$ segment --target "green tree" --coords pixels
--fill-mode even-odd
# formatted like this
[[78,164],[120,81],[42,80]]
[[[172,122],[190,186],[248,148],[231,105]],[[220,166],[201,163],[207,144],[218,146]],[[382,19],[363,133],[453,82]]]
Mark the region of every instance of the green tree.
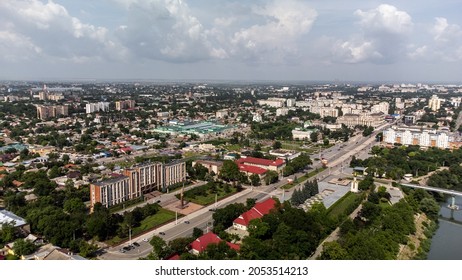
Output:
[[275,141],[273,144],[272,148],[275,150],[277,150],[282,148],[282,143],[279,141]]
[[13,248],[16,256],[20,257],[26,255],[28,255],[32,253],[36,250],[36,246],[34,244],[27,240],[21,239],[17,239],[14,243]]
[[249,176],[250,181],[253,187],[254,186],[259,186],[261,181],[259,175],[255,174],[253,174]]

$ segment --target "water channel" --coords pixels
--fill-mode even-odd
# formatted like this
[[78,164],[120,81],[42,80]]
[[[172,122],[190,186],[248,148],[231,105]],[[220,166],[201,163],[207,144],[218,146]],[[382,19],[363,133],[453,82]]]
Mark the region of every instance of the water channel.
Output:
[[459,211],[453,211],[453,215],[454,221],[448,221],[451,217],[451,210],[447,207],[450,202],[450,197],[446,203],[442,203],[441,206],[440,215],[443,217],[439,219],[439,228],[433,237],[431,247],[427,257],[430,260],[462,260],[462,197],[456,197],[456,203],[459,207]]

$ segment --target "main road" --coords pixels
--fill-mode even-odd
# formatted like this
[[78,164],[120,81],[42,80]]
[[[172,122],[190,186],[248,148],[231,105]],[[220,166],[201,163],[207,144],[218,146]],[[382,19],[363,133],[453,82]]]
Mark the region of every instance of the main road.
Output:
[[[141,257],[145,257],[152,251],[152,247],[147,241],[156,235],[162,237],[166,242],[181,237],[191,236],[194,227],[200,228],[206,231],[211,227],[213,221],[212,216],[214,212],[211,210],[217,206],[212,204],[186,216],[137,237],[120,245],[106,249],[104,253],[98,257],[101,259],[137,259]],[[353,155],[360,155],[368,152],[375,142],[375,135],[391,124],[385,124],[377,128],[373,134],[368,137],[364,137],[361,135],[354,136],[346,143],[338,144],[328,149],[323,152],[323,157],[329,160],[328,169],[317,174],[313,179],[322,180],[329,176],[332,172],[336,172],[348,164]],[[230,204],[237,203],[245,203],[248,198],[253,198],[258,200],[262,200],[272,196],[277,197],[281,200],[286,200],[290,198],[294,190],[301,187],[302,183],[290,190],[283,190],[280,187],[286,184],[288,178],[301,177],[305,173],[298,173],[285,178],[277,183],[266,186],[261,186],[253,189],[249,187],[238,193],[222,200],[218,203],[217,207],[223,207]],[[138,242],[140,246],[123,253],[118,250],[127,246],[132,242]],[[314,161],[313,168],[320,168],[322,163]],[[164,200],[168,196],[163,194]]]

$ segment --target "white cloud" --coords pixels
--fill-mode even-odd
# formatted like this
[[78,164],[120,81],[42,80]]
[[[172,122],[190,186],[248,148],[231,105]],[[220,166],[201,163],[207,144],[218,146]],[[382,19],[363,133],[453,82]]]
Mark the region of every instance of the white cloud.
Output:
[[263,23],[253,25],[247,28],[243,28],[233,34],[231,41],[231,49],[228,51],[234,56],[241,57],[248,60],[284,61],[288,56],[297,55],[298,49],[297,42],[305,34],[309,32],[317,17],[317,12],[306,3],[299,1],[284,1],[274,1],[263,7],[255,7],[253,10],[254,14],[262,18]]
[[453,24],[449,24],[446,18],[438,17],[436,18],[435,19],[435,23],[433,27],[432,27],[430,31],[431,33],[434,37],[433,37],[436,42],[447,43],[460,39],[462,36],[462,29],[459,25]]
[[114,43],[108,37],[108,30],[103,27],[98,27],[90,24],[84,23],[77,18],[70,15],[65,7],[50,1],[44,3],[38,0],[16,0],[12,1],[0,1],[0,17],[3,23],[0,27],[0,31],[11,34],[17,38],[22,38],[22,42],[27,42],[41,52],[37,52],[28,53],[31,58],[34,54],[38,55],[63,59],[69,59],[73,61],[77,58],[79,62],[86,58],[95,58],[103,56],[110,57],[120,55],[120,48],[114,53],[112,53]]
[[124,46],[129,49],[135,56],[140,57],[177,62],[190,62],[209,58],[212,49],[206,35],[204,28],[200,22],[191,12],[187,4],[179,0],[132,0],[127,6],[127,22],[120,28],[116,32],[117,37]]
[[352,35],[348,40],[338,40],[331,46],[332,60],[345,63],[360,63],[369,62],[383,64],[392,63],[406,56],[406,49],[407,35],[411,34],[413,27],[412,17],[404,11],[400,11],[395,7],[390,5],[382,4],[376,8],[366,11],[358,10],[354,13],[359,19],[358,24],[360,27],[360,33]]
[[374,34],[383,35],[383,33],[396,34],[400,35],[409,33],[412,29],[413,25],[412,19],[410,15],[404,11],[399,11],[396,7],[386,4],[380,4],[377,8],[367,11],[357,10],[354,14],[360,18],[360,25],[366,33]]

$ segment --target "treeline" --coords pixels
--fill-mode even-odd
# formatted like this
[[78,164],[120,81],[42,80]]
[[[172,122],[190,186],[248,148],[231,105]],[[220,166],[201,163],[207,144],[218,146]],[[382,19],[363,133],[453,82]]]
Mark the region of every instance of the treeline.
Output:
[[462,163],[462,149],[453,150],[453,151],[435,148],[430,148],[426,150],[420,150],[420,146],[399,146],[391,149],[375,146],[373,146],[371,153],[376,156],[363,160],[353,157],[350,163],[350,167],[360,166],[368,168],[367,172],[370,174],[375,174],[380,177],[383,176],[397,180],[403,178],[404,174],[412,174],[415,176],[420,176],[425,175],[443,166],[450,166]]
[[407,197],[393,205],[384,204],[382,198],[388,197],[381,188],[376,194],[373,190],[367,200],[363,203],[362,208],[358,215],[354,220],[350,219],[346,220],[340,227],[340,238],[336,241],[325,243],[320,259],[349,260],[377,260],[396,259],[401,244],[403,245],[407,244],[409,240],[408,236],[416,231],[414,216],[415,213],[422,212],[432,219],[437,219],[437,215],[439,206],[431,195],[422,190],[407,190]]
[[307,181],[304,185],[300,190],[295,190],[292,195],[291,200],[292,205],[297,206],[303,204],[306,200],[315,195],[319,193],[319,190],[317,180],[312,180],[314,181]]
[[301,155],[288,162],[287,163],[283,170],[284,176],[288,176],[301,171],[305,169],[308,165],[312,164],[312,162],[308,154],[302,153]]

